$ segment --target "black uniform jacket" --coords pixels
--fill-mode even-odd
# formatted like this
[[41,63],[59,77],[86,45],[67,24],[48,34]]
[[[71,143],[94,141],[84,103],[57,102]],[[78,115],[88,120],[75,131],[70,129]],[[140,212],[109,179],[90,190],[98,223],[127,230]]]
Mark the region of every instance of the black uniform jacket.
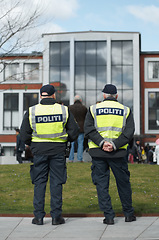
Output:
[[[20,132],[21,139],[25,142],[26,145],[30,145],[32,153],[38,155],[55,155],[59,153],[65,152],[66,147],[66,143],[60,142],[33,142],[31,141],[32,137],[32,131],[33,131],[30,125],[29,118],[29,112],[28,110],[25,114],[21,125]],[[66,124],[66,131],[68,135],[68,141],[75,141],[78,136],[79,132],[79,127],[77,123],[75,121],[73,116],[71,112],[69,110],[69,115],[68,120]],[[45,98],[40,101],[40,104],[49,105],[53,105],[56,103],[55,99],[51,98]]]
[[[133,116],[131,110],[130,111],[129,116],[128,116],[126,121],[126,125],[123,131],[120,136],[112,141],[114,143],[116,150],[114,150],[111,152],[106,152],[99,147],[100,148],[93,148],[89,149],[89,154],[93,157],[116,158],[123,157],[126,155],[127,151],[123,149],[118,149],[121,147],[130,142],[133,136],[135,128]],[[98,146],[100,146],[102,141],[104,140],[104,139],[97,130],[95,126],[94,125],[94,119],[92,115],[91,116],[90,108],[89,111],[87,113],[84,125],[85,138],[90,139]],[[105,101],[118,101],[114,98],[110,97],[104,100]]]

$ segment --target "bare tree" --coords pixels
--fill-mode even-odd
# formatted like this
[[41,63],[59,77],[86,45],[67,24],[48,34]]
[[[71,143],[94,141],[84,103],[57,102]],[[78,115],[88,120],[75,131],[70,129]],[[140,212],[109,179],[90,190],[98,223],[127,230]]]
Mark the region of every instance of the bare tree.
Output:
[[[5,68],[8,64],[12,64],[17,59],[19,54],[30,51],[30,47],[38,43],[39,39],[39,35],[34,33],[36,28],[40,25],[39,20],[42,14],[42,10],[40,6],[40,1],[31,1],[23,0],[0,0],[0,72],[3,72]],[[17,82],[20,81],[21,77],[13,74],[12,79],[16,80]],[[5,58],[11,55],[15,57],[5,63]],[[33,57],[34,54],[37,55],[37,52],[36,52],[29,56]],[[1,83],[4,81],[0,82]]]
[[[6,55],[7,54],[24,51],[33,43],[31,39],[29,39],[29,35],[28,33],[31,29],[35,28],[38,24],[38,19],[42,13],[40,8],[39,6],[41,5],[34,4],[29,6],[29,1],[23,0],[0,0],[0,53]],[[38,40],[34,38],[34,41]]]

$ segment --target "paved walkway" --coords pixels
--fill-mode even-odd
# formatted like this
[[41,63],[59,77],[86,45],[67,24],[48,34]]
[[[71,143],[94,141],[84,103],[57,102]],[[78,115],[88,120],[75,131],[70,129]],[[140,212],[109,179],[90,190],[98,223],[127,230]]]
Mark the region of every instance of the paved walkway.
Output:
[[103,218],[99,217],[72,218],[65,218],[66,223],[62,225],[54,226],[52,224],[51,218],[44,218],[44,225],[40,226],[35,225],[31,224],[32,218],[20,217],[0,217],[0,240],[52,240],[90,240],[139,240],[148,240],[159,239],[159,217],[137,217],[137,222],[126,223],[124,217],[115,217],[115,225],[106,225],[102,223]]

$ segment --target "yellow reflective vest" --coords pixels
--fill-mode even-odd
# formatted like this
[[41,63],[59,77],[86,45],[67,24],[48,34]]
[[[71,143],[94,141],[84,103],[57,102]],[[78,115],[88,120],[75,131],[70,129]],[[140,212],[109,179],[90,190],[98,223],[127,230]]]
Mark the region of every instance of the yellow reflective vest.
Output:
[[[130,109],[116,101],[113,101],[107,100],[100,103],[93,105],[90,107],[90,111],[94,119],[94,123],[97,130],[106,141],[112,141],[120,136],[125,126],[126,122],[126,120],[130,112]],[[91,148],[100,148],[95,143],[90,140],[88,144],[90,149]],[[121,147],[123,149],[127,149],[127,144]]]
[[66,142],[67,140],[68,135],[66,132],[65,126],[68,118],[68,108],[65,106],[56,103],[53,105],[48,105],[38,104],[29,108],[29,119],[30,125],[33,130],[32,137],[32,142]]

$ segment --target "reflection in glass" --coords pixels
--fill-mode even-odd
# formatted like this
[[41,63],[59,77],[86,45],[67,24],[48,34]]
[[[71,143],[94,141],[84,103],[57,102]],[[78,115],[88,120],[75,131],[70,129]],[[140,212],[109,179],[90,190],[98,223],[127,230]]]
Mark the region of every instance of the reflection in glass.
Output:
[[123,89],[132,89],[133,87],[133,67],[131,66],[123,66]]
[[61,66],[59,65],[65,66],[69,66],[70,53],[69,48],[69,42],[51,42],[50,45],[50,66]]
[[38,82],[39,78],[39,63],[24,63],[24,79],[27,80],[37,80]]
[[66,101],[68,106],[68,100],[66,99],[64,99],[67,94],[68,97],[67,89],[71,88],[70,87],[70,67],[69,69],[70,61],[70,46],[69,42],[51,42],[50,45],[50,83],[54,83],[57,91],[56,94],[57,101],[61,101],[63,98],[66,104]]
[[[88,41],[83,42],[76,42],[75,45],[75,94],[77,94],[81,95],[81,93],[86,105],[88,108],[91,104],[96,103],[98,97],[97,96],[98,88],[101,92],[103,88],[107,81],[106,69],[107,59],[107,48],[106,41]],[[83,89],[85,91],[80,91]],[[93,91],[88,91],[90,90],[95,90]]]
[[23,96],[23,111],[27,111],[29,108],[30,107],[38,103],[38,98],[39,94],[37,93],[24,93]]
[[133,109],[133,91],[131,90],[124,90],[123,93],[123,104],[127,106],[132,109]]
[[104,97],[103,99],[103,94],[102,89],[103,91],[104,86],[100,89],[102,90],[97,91],[97,98],[96,102],[100,102],[103,101]]
[[60,82],[60,67],[50,67],[50,83],[56,82]]
[[76,66],[75,73],[75,89],[85,89],[85,67],[82,67]]
[[70,74],[69,67],[61,67],[61,83],[65,84],[67,86],[67,90],[70,89]]
[[156,120],[156,113],[155,109],[149,109],[149,120]]
[[148,100],[149,108],[154,107],[155,107],[156,100],[155,93],[156,92],[149,92],[148,96]]
[[70,53],[69,44],[68,42],[61,42],[61,65],[64,66],[69,66],[70,62],[69,64],[70,57]]
[[104,42],[97,42],[97,65],[106,65],[107,63],[106,59],[107,53],[107,51],[106,42],[102,41]]
[[123,59],[123,65],[132,65],[133,63],[133,48],[132,41],[125,41],[121,42],[123,43],[123,57],[122,55]]
[[149,61],[148,64],[148,79],[159,79],[159,61]]
[[75,45],[75,58],[76,66],[79,65],[84,66],[85,64],[85,43],[83,42],[76,42]]
[[50,45],[50,51],[49,49],[50,57],[50,66],[55,66],[53,65],[58,66],[60,65],[60,42],[51,42]]
[[13,111],[12,114],[12,129],[15,129],[17,127],[19,120],[19,112],[17,111]]
[[18,112],[19,106],[19,99],[18,99],[19,97],[18,93],[5,93],[4,96],[4,110],[17,110]]
[[70,95],[70,91],[63,91],[62,95],[61,93],[61,98],[59,99],[64,105],[68,106],[69,104]]
[[157,96],[156,99],[156,105],[158,109],[159,107],[159,92],[157,92],[156,95]]
[[86,42],[86,65],[94,65],[95,67],[96,63],[96,42]]
[[156,126],[159,130],[159,110],[157,108],[156,113]]
[[156,109],[149,109],[149,115],[148,113],[149,122],[148,120],[149,124],[149,128],[150,130],[154,130],[157,129],[156,118]]
[[97,66],[97,89],[103,89],[103,88],[107,81],[106,68],[105,66]]
[[159,92],[149,92],[148,95],[148,114],[149,130],[158,130],[159,128],[159,108],[158,110],[159,106]]
[[120,66],[112,66],[112,84],[116,85],[118,89],[122,89],[122,67]]
[[112,55],[111,53],[112,61],[112,65],[132,65],[133,63],[133,48],[132,41],[112,41]]
[[19,123],[19,97],[18,93],[4,93],[4,112],[3,129],[6,130],[11,130],[17,127],[18,127]]
[[4,118],[3,129],[6,130],[10,130],[11,122],[11,114],[13,114],[9,111],[5,111],[4,114]]
[[96,100],[97,102],[96,98],[95,91],[86,91],[86,106],[89,107],[91,105],[96,104]]
[[117,86],[118,100],[117,98],[118,102],[121,102],[119,103],[123,104],[123,91],[119,89],[119,91]]
[[121,46],[121,41],[112,41],[112,50],[111,55],[112,65],[121,65],[122,63],[122,57],[121,52],[122,54],[121,50],[122,44]]
[[112,60],[111,58],[112,66],[111,74],[112,78],[112,84],[116,85],[119,90],[117,91],[121,90],[121,97],[119,93],[119,98],[118,98],[120,102],[126,105],[132,109],[133,105],[133,46],[132,41],[112,41],[111,44],[111,48],[112,52],[111,54]]
[[19,77],[17,76],[19,67],[19,63],[12,63],[8,64],[5,64],[5,66],[4,70],[5,70],[4,72],[5,76],[4,75],[5,81],[10,80],[18,80]]
[[95,75],[96,71],[96,68],[91,66],[92,67],[88,67],[87,65],[86,70],[86,89],[96,89],[96,73]]

